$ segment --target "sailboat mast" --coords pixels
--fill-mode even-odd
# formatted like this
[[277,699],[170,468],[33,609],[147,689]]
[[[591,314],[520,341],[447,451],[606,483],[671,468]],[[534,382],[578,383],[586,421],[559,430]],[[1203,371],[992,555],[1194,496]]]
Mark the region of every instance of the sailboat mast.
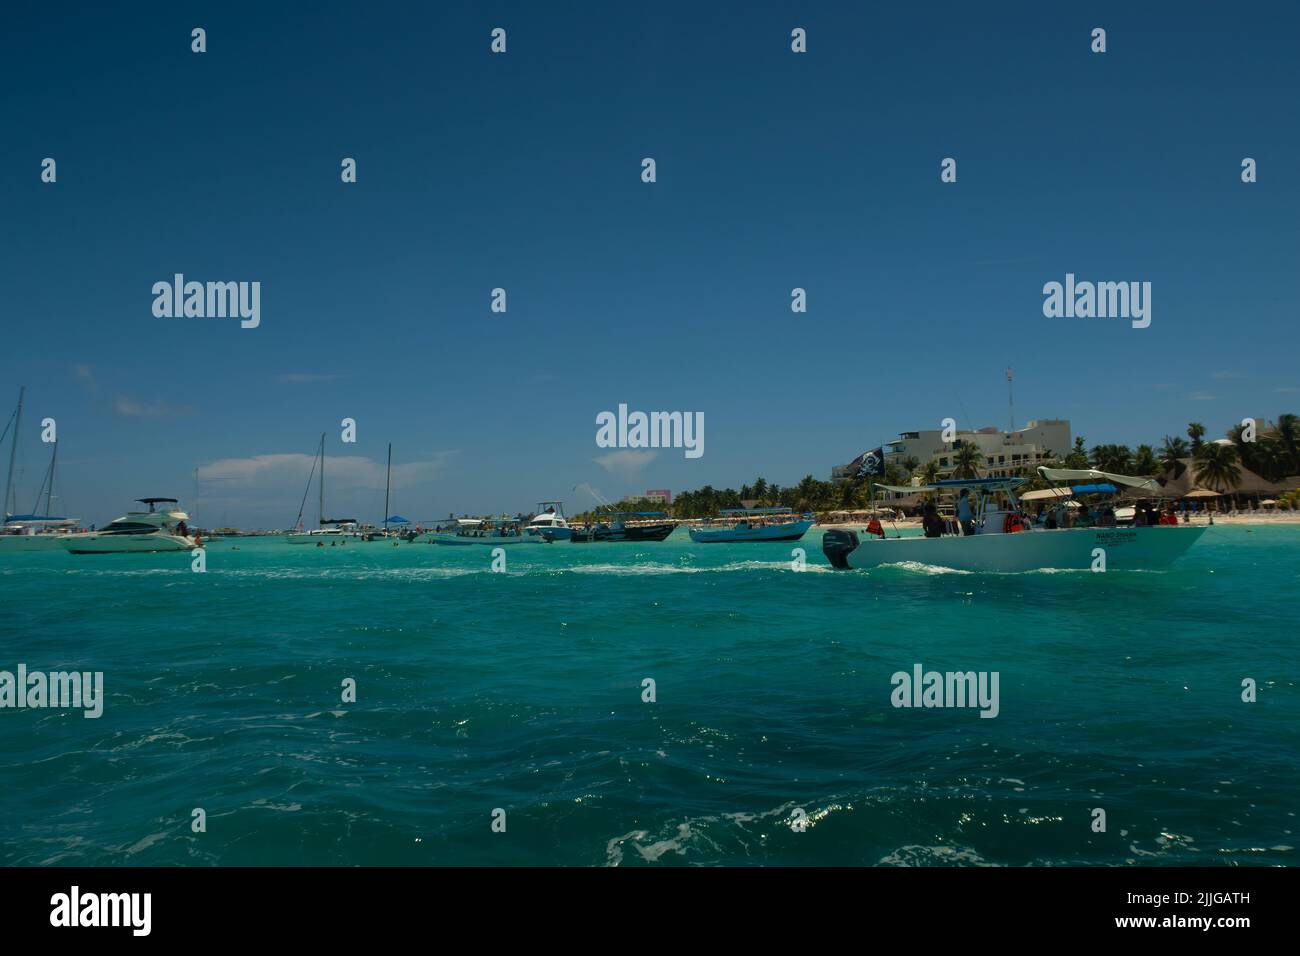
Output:
[[47,504],[44,513],[46,517],[52,516],[52,501],[57,461],[57,449],[58,443],[56,439],[52,452],[47,493]]
[[10,509],[10,501],[13,494],[13,477],[17,445],[21,422],[21,414],[25,392],[25,386],[20,386],[20,391],[16,413],[13,432],[11,436],[11,450],[8,467],[8,472],[4,502],[0,509],[7,520],[8,515],[13,513]]
[[319,487],[318,514],[318,527],[324,527],[323,517],[324,513],[323,505],[324,495],[325,446],[325,433],[322,433],[320,443],[320,464]]
[[384,512],[385,516],[384,521],[384,529],[387,530],[389,511],[389,501],[391,486],[391,442],[388,445],[386,488],[385,503]]

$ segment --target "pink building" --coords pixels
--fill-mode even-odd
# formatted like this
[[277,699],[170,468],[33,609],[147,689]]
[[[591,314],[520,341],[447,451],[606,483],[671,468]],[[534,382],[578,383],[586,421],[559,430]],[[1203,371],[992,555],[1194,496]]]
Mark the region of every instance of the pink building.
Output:
[[648,490],[645,494],[645,498],[652,501],[660,502],[669,506],[672,502],[671,491],[666,489],[662,490]]

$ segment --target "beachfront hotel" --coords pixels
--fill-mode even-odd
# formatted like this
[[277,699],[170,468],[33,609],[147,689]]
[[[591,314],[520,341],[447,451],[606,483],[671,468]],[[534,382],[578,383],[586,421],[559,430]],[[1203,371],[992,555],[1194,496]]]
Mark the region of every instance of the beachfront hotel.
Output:
[[[1062,458],[1070,453],[1072,446],[1071,426],[1068,420],[1046,419],[1030,421],[1024,428],[1004,432],[993,426],[976,430],[957,430],[953,441],[946,442],[940,429],[901,432],[899,438],[883,445],[886,465],[893,464],[905,470],[903,463],[913,457],[922,467],[931,460],[937,460],[941,475],[949,477],[955,466],[954,453],[964,445],[973,444],[984,458],[981,474],[987,477],[1001,477],[1019,474],[1053,458]],[[849,480],[848,465],[833,467],[831,480]]]

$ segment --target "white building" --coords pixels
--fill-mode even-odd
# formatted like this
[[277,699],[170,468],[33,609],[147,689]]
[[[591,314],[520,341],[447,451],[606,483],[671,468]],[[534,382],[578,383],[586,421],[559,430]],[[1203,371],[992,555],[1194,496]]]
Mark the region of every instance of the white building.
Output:
[[[1034,468],[1050,459],[1063,459],[1071,452],[1073,445],[1070,424],[1067,420],[1046,419],[1031,421],[1023,428],[1008,432],[993,428],[956,431],[953,441],[945,443],[941,429],[902,432],[897,440],[884,444],[885,462],[902,468],[907,459],[916,458],[918,472],[931,460],[937,461],[941,477],[950,477],[955,467],[956,450],[966,444],[974,444],[983,459],[979,466],[980,477],[999,477],[1031,473]],[[832,479],[848,479],[847,466],[838,466],[832,470]]]
[[955,450],[967,444],[975,444],[984,460],[980,467],[981,477],[1000,477],[1025,473],[1052,458],[1063,459],[1071,452],[1073,444],[1070,423],[1065,420],[1048,419],[1031,421],[1023,428],[1008,432],[993,428],[956,431],[953,442],[944,442],[941,429],[900,433],[899,439],[884,445],[886,463],[900,465],[908,458],[917,458],[920,468],[932,459],[937,460],[941,474],[948,475],[955,468]]

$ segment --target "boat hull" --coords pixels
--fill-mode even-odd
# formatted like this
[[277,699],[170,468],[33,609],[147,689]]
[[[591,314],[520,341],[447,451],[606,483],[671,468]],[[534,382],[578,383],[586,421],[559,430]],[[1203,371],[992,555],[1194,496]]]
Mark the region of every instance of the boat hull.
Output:
[[731,528],[708,529],[704,528],[692,528],[688,531],[693,542],[700,543],[795,541],[801,539],[813,525],[813,520],[801,520],[801,521],[743,529]]
[[828,531],[823,539],[823,551],[834,567],[865,570],[886,565],[911,563],[971,572],[1010,573],[1048,569],[1092,570],[1099,557],[1098,549],[1104,552],[1106,570],[1154,570],[1168,567],[1186,552],[1205,531],[1203,526],[1042,530],[1009,534],[881,539],[874,536],[859,538],[855,532]]
[[197,545],[192,537],[161,533],[139,534],[117,534],[89,532],[62,536],[61,545],[73,554],[142,553],[155,553],[193,550]]
[[671,523],[638,526],[627,526],[620,528],[598,528],[589,530],[579,529],[574,530],[569,540],[575,543],[614,542],[655,542],[665,540],[675,529],[675,524]]
[[62,540],[68,535],[58,534],[6,534],[0,536],[0,553],[17,552],[59,551],[64,550]]
[[506,546],[526,544],[536,545],[546,543],[543,538],[536,536],[523,535],[515,536],[502,536],[486,535],[482,536],[462,535],[435,532],[423,535],[415,540],[446,546]]

